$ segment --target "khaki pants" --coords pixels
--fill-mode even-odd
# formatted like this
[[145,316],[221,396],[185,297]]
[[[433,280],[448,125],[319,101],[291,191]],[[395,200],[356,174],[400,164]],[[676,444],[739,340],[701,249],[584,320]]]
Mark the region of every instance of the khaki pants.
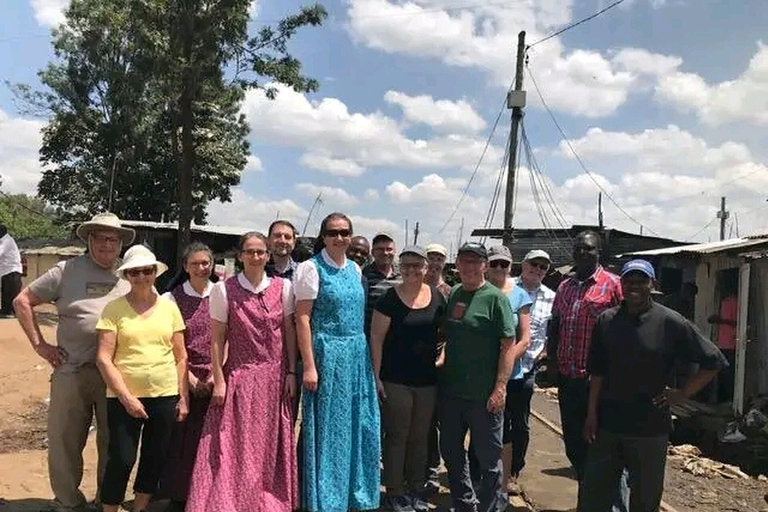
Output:
[[98,370],[94,365],[80,369],[73,373],[54,372],[51,378],[50,403],[48,418],[48,463],[50,483],[56,500],[66,507],[77,507],[86,504],[86,498],[79,489],[83,474],[83,453],[94,414],[96,415],[98,460],[97,491],[98,498],[106,460],[108,433],[106,415],[106,404],[105,385]]
[[383,453],[384,481],[387,491],[395,495],[401,495],[405,493],[404,482],[410,492],[421,492],[424,486],[428,462],[428,440],[437,398],[437,390],[436,386],[416,387],[384,382],[387,398],[382,405],[383,423],[385,432]]

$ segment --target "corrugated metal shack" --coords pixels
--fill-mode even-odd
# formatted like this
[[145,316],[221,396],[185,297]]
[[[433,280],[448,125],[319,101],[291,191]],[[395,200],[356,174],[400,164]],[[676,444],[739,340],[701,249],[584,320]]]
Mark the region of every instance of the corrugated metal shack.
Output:
[[722,282],[727,272],[738,275],[738,305],[735,389],[732,404],[733,414],[740,416],[751,399],[759,395],[768,394],[768,316],[766,312],[766,301],[768,297],[768,234],[701,244],[696,244],[627,253],[623,257],[641,257],[652,261],[657,269],[657,275],[673,276],[679,274],[679,282],[693,282],[699,288],[695,298],[693,323],[712,340],[717,340],[717,328],[707,321],[710,316],[719,312]]
[[20,254],[21,254],[23,266],[25,270],[22,279],[22,286],[26,286],[35,279],[60,262],[83,254],[86,250],[85,246],[79,239],[67,240],[39,239],[27,239],[18,241]]

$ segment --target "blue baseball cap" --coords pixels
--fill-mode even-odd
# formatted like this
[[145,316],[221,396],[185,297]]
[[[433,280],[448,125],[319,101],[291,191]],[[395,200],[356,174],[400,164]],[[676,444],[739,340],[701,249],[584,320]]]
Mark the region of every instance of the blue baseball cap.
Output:
[[655,279],[655,271],[651,263],[645,260],[640,259],[636,259],[628,262],[622,267],[621,273],[621,277],[623,277],[629,273],[634,271],[643,273],[651,279]]

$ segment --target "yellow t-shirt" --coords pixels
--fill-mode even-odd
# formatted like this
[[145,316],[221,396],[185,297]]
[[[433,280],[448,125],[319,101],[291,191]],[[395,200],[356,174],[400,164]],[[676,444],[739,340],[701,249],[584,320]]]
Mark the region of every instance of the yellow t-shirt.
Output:
[[[124,296],[111,302],[105,307],[95,329],[116,332],[116,345],[113,362],[121,374],[126,385],[131,394],[137,397],[160,397],[178,395],[178,379],[175,360],[172,349],[172,334],[185,330],[185,325],[179,309],[175,303],[165,297],[159,297],[155,306],[148,316],[142,317],[134,310]],[[116,397],[113,390],[107,389],[107,397]]]

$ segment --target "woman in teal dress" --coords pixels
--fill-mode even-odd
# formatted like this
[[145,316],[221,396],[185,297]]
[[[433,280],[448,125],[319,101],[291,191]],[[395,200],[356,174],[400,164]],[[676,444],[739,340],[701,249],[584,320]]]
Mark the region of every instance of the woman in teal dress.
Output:
[[380,424],[379,407],[369,351],[363,329],[365,299],[359,266],[344,256],[353,234],[352,223],[346,215],[334,212],[323,220],[317,247],[322,249],[312,258],[298,265],[294,279],[298,342],[303,362],[302,437],[302,507],[311,512],[346,512],[350,510],[371,510],[379,508],[380,462]]

